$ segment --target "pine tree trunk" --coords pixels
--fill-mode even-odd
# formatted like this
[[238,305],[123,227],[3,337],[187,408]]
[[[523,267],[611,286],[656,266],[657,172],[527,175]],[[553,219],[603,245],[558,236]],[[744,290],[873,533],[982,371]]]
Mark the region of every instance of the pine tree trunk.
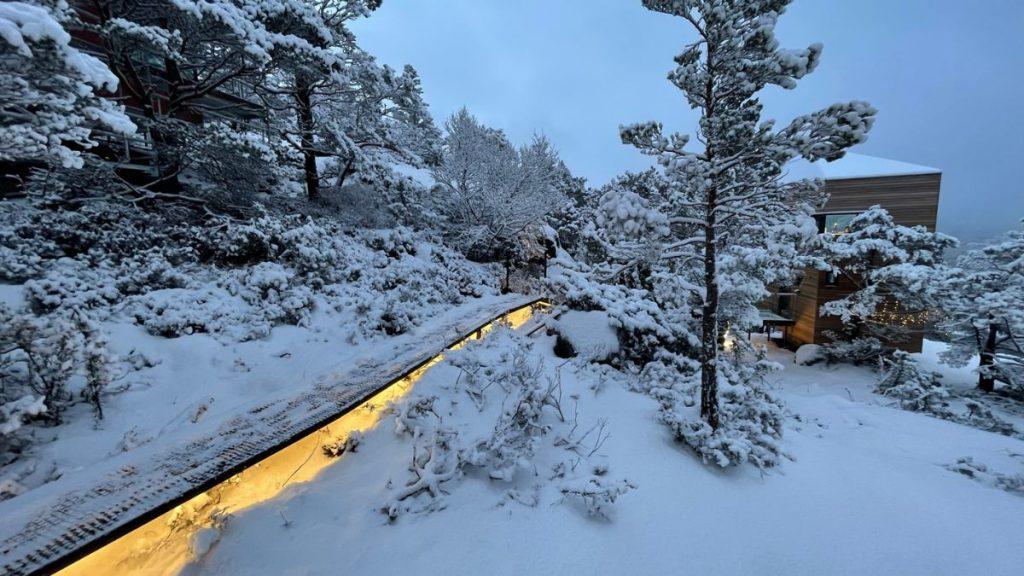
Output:
[[994,389],[994,379],[987,369],[995,364],[995,353],[997,334],[997,326],[990,323],[987,337],[983,349],[980,354],[979,371],[979,382],[978,387],[985,392],[992,392]]
[[160,120],[154,117],[148,131],[153,144],[154,160],[157,171],[157,185],[153,187],[158,191],[173,192],[178,192],[181,188],[179,176],[180,166],[178,159],[178,149],[180,145],[176,138],[159,127]]
[[312,89],[307,81],[301,75],[296,78],[295,98],[297,103],[298,126],[300,131],[303,160],[304,176],[308,199],[313,201],[319,198],[320,192],[319,178],[314,147],[314,122],[312,104]]
[[[717,254],[714,224],[714,213],[709,209],[705,232],[704,275],[706,293],[702,309],[701,394],[701,417],[716,431],[719,423],[717,384],[719,343],[718,326],[719,288],[717,282]],[[713,189],[709,194],[709,206],[714,206],[716,199]]]
[[[182,144],[174,133],[173,123],[166,123],[165,118],[172,119],[177,116],[177,106],[172,106],[172,102],[176,101],[178,94],[178,87],[185,84],[176,60],[165,57],[164,62],[166,80],[170,90],[166,95],[166,105],[161,105],[163,118],[160,112],[152,108],[152,98],[146,105],[146,115],[151,120],[150,135],[153,141],[159,180],[158,189],[177,193],[181,188],[179,174],[181,167],[181,155],[180,151]],[[161,26],[166,26],[166,20],[161,19]],[[165,123],[168,128],[164,130]]]
[[336,187],[340,190],[344,185],[348,177],[354,173],[352,168],[353,164],[353,160],[349,158],[346,162],[343,168],[340,172],[336,180]]
[[[704,253],[704,272],[705,294],[702,310],[701,359],[701,417],[716,431],[720,425],[717,387],[719,344],[718,329],[719,287],[717,281],[717,259],[716,214],[718,189],[714,184],[708,188],[705,206]],[[714,118],[716,97],[714,84],[712,80],[715,68],[715,45],[709,41],[707,50],[706,63],[709,73],[709,77],[704,90],[704,117],[710,120]],[[705,155],[709,165],[714,166],[715,152],[713,135],[708,134]],[[713,127],[714,123],[709,121],[708,125]]]

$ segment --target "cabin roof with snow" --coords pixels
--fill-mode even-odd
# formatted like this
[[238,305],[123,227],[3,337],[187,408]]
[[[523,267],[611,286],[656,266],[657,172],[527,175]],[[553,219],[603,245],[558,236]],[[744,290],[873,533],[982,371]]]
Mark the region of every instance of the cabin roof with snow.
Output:
[[818,178],[826,180],[839,180],[865,178],[876,178],[898,176],[941,174],[941,169],[862,154],[848,153],[842,158],[832,162],[821,160],[812,163],[801,160],[793,162],[786,166],[787,178],[793,180],[808,178]]

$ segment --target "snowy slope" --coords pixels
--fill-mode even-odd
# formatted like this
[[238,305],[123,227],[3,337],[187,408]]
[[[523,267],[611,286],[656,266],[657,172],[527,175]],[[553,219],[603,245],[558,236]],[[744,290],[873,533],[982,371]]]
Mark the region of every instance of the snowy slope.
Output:
[[[639,488],[621,497],[608,520],[591,518],[576,501],[562,499],[549,480],[552,453],[537,454],[535,471],[513,487],[541,486],[535,507],[508,501],[509,485],[473,474],[449,485],[444,510],[403,516],[391,525],[378,510],[389,494],[388,482],[400,483],[407,477],[411,442],[384,425],[366,435],[361,448],[308,484],[294,486],[278,499],[232,518],[207,555],[186,570],[185,574],[511,574],[938,574],[1015,575],[1024,563],[1019,521],[1024,517],[1024,498],[987,486],[944,467],[967,455],[1007,474],[1024,472],[1024,442],[885,406],[871,391],[875,376],[861,367],[795,366],[789,352],[772,353],[787,369],[778,377],[781,395],[798,417],[787,429],[784,443],[793,460],[764,474],[749,466],[723,471],[703,466],[656,421],[657,403],[612,381],[593,393],[595,374],[552,357],[553,337],[540,337],[536,345],[550,371],[560,366],[564,395],[579,394],[580,413],[587,419],[606,418],[611,435],[600,451],[609,464],[608,476],[630,478]],[[418,383],[417,394],[446,397],[460,373],[445,362]]]
[[[193,488],[231,466],[233,459],[248,457],[337,412],[348,401],[355,400],[441,350],[446,344],[499,313],[531,301],[527,297],[510,295],[480,298],[440,314],[409,333],[350,346],[341,341],[342,319],[326,313],[314,329],[277,329],[269,340],[226,346],[209,342],[201,334],[173,340],[154,339],[169,369],[190,384],[179,389],[166,385],[173,378],[159,377],[166,384],[137,391],[144,401],[131,406],[131,394],[122,394],[114,412],[136,420],[135,428],[153,432],[158,441],[144,441],[120,451],[104,445],[117,437],[109,434],[64,432],[67,440],[46,447],[65,462],[73,458],[84,463],[49,483],[0,504],[0,514],[5,518],[0,530],[4,565],[53,540],[75,527],[102,518],[101,533]],[[195,415],[194,404],[183,400],[184,411],[165,422],[179,396],[187,391],[208,396],[205,406],[222,405]],[[225,374],[225,367],[236,367],[239,363],[252,365],[258,378],[245,369],[237,379]],[[124,428],[120,419],[104,423],[114,429]],[[340,332],[332,335],[328,326]],[[74,548],[66,542],[61,548]]]

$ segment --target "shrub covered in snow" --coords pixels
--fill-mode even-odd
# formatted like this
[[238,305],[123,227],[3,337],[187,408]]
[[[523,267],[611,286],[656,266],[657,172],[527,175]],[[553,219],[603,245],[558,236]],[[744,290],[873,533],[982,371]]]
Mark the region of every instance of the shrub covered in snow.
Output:
[[867,365],[875,367],[893,351],[891,347],[886,345],[876,337],[864,337],[848,338],[838,336],[832,342],[822,345],[821,349],[827,364],[846,363],[857,365]]
[[1014,425],[995,414],[992,410],[980,401],[969,400],[964,403],[968,411],[956,419],[959,422],[977,428],[1007,436],[1019,435]]
[[[70,201],[89,193],[84,182],[107,187],[103,174],[85,167],[81,184],[69,178],[52,182],[38,175],[29,181],[29,199],[0,204],[0,280],[21,283],[29,311],[0,311],[0,402],[11,405],[3,418],[8,453],[24,448],[34,423],[59,423],[67,407],[79,399],[91,405],[98,419],[103,415],[105,387],[111,378],[104,322],[132,320],[152,335],[174,337],[205,332],[225,344],[268,337],[276,325],[307,325],[319,310],[328,310],[346,319],[353,339],[405,332],[464,299],[496,293],[497,278],[489,268],[469,263],[463,256],[432,241],[428,233],[403,229],[379,231],[344,228],[337,220],[265,212],[245,221],[170,209],[146,210],[104,198],[85,203]],[[41,399],[45,412],[14,410],[28,396]]]
[[1024,474],[1005,474],[992,470],[984,464],[975,462],[972,457],[961,457],[954,463],[944,467],[948,470],[953,471],[987,485],[1010,492],[1024,495]]
[[542,378],[543,366],[531,362],[524,349],[520,348],[514,352],[511,364],[506,371],[500,374],[497,381],[509,390],[509,396],[490,436],[478,442],[468,454],[468,461],[474,465],[484,469],[492,479],[511,481],[518,470],[528,464],[536,451],[541,438],[549,431],[550,427],[545,421],[545,411],[554,411],[560,419],[564,420],[559,403],[560,399],[559,382]]
[[[490,479],[509,487],[505,500],[536,507],[543,491],[538,469],[549,465],[553,473],[547,480],[558,482],[550,489],[562,498],[580,498],[591,515],[604,516],[619,496],[636,487],[630,481],[605,478],[609,466],[598,453],[608,436],[604,419],[588,425],[581,422],[577,395],[568,397],[574,402],[571,418],[563,408],[560,371],[542,363],[525,337],[499,327],[483,341],[474,341],[448,355],[450,363],[461,370],[457,380],[440,395],[415,396],[402,401],[394,408],[397,434],[412,438],[413,450],[409,477],[397,486],[392,481],[390,497],[381,509],[392,521],[407,512],[422,512],[443,509],[446,490],[468,471],[479,470]],[[465,393],[472,402],[462,402]]]
[[36,411],[31,415],[44,414],[52,422],[59,423],[64,410],[73,400],[73,378],[83,376],[84,386],[80,389],[81,396],[94,406],[98,417],[102,416],[100,401],[103,390],[109,382],[106,367],[105,341],[92,322],[80,311],[65,316],[57,315],[38,317],[29,313],[18,313],[0,304],[0,382],[4,383],[0,391],[0,403],[19,401],[27,395],[39,396],[46,410]]
[[903,351],[896,351],[891,359],[885,362],[886,370],[876,387],[875,392],[884,396],[895,399],[903,409],[930,413],[938,415],[948,415],[950,393],[940,381],[942,375],[920,368],[910,353]]
[[105,308],[120,301],[123,297],[115,284],[115,278],[111,271],[97,269],[80,260],[62,259],[47,271],[42,278],[31,280],[25,285],[27,299],[34,309],[43,312],[52,312],[58,310],[65,310]]
[[26,280],[26,298],[39,314],[91,309],[100,319],[123,307],[152,334],[170,336],[206,332],[231,341],[265,337],[276,324],[304,324],[319,302],[337,311],[349,310],[359,318],[356,330],[360,335],[405,333],[441,308],[496,291],[497,279],[492,272],[408,229],[372,231],[346,229],[333,220],[265,213],[246,221],[178,219],[167,213],[147,213],[100,201],[74,210],[35,201],[0,208],[0,259],[9,265],[9,279]]
[[799,365],[812,365],[825,359],[826,356],[824,351],[820,345],[812,344],[806,344],[799,347],[796,351],[794,357],[794,362]]
[[652,388],[650,392],[662,405],[661,420],[672,429],[677,439],[691,447],[703,460],[724,467],[749,462],[761,468],[776,467],[783,455],[780,444],[785,418],[785,410],[781,403],[767,388],[765,376],[781,368],[778,364],[767,360],[760,352],[754,362],[736,358],[722,357],[719,385],[720,426],[715,430],[703,419],[699,417],[697,397],[698,385],[695,377],[688,387]]
[[895,400],[902,409],[923,413],[950,421],[1007,436],[1020,436],[1014,425],[994,412],[983,395],[973,392],[957,392],[945,386],[941,381],[941,375],[935,372],[922,369],[911,354],[897,350],[892,358],[884,361],[885,371],[875,389],[876,393]]
[[604,518],[608,517],[610,509],[618,497],[636,489],[636,485],[631,481],[624,479],[613,481],[604,479],[599,476],[594,476],[586,480],[567,482],[560,487],[560,492],[566,497],[578,498],[582,501],[590,515]]
[[238,298],[234,298],[224,289],[208,286],[194,289],[170,289],[151,292],[133,299],[129,308],[136,323],[142,326],[151,334],[167,337],[174,337],[199,333],[223,334],[230,339],[242,341],[265,337],[273,327],[270,321],[259,309],[253,309]]
[[609,273],[602,267],[591,268],[581,264],[565,260],[559,260],[559,274],[550,281],[551,289],[560,301],[573,310],[584,311],[603,311],[607,317],[609,324],[615,331],[619,341],[618,352],[623,361],[642,365],[650,361],[663,351],[680,352],[693,344],[691,328],[692,317],[687,318],[688,307],[684,305],[679,309],[669,309],[670,303],[659,301],[652,290],[646,287],[636,287],[603,281],[602,275]]
[[616,330],[612,327],[610,319],[607,313],[600,311],[567,311],[556,320],[550,323],[550,327],[558,334],[558,342],[571,349],[570,356],[577,356],[590,361],[605,360],[619,352],[619,342]]

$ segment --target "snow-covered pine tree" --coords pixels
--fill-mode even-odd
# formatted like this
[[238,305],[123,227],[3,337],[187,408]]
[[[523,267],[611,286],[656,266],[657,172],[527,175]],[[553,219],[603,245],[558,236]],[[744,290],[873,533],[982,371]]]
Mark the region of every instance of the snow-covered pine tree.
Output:
[[[121,90],[139,110],[140,118],[153,146],[154,162],[159,174],[147,189],[179,189],[182,173],[216,153],[241,150],[242,157],[271,152],[274,144],[258,125],[248,126],[246,122],[218,120],[237,107],[264,121],[267,113],[253,90],[275,60],[303,58],[331,59],[330,52],[308,39],[312,28],[323,41],[332,36],[312,4],[304,0],[281,0],[273,3],[260,0],[92,0],[84,3],[83,27],[99,36],[98,46],[120,82]],[[270,171],[277,162],[261,162],[252,167]],[[219,131],[212,139],[199,120]],[[296,34],[295,22],[303,22],[302,34]],[[230,102],[213,96],[221,92]],[[216,182],[222,188],[232,182]],[[251,183],[259,184],[259,174]]]
[[566,199],[562,206],[550,215],[547,219],[548,224],[555,230],[559,246],[574,258],[586,260],[590,258],[588,248],[588,244],[584,228],[591,219],[591,215],[597,196],[597,191],[587,186],[585,177],[574,177],[566,171],[565,175],[556,186]]
[[413,67],[406,65],[400,73],[387,66],[379,66],[370,55],[362,54],[362,65],[351,67],[346,83],[350,91],[347,95],[323,100],[314,118],[322,144],[334,159],[331,171],[335,187],[341,189],[353,177],[377,190],[387,189],[389,181],[396,177],[391,167],[398,162],[416,168],[424,168],[439,162],[440,132],[434,124],[423,97],[419,75]]
[[663,135],[661,125],[654,122],[623,127],[622,140],[657,158],[670,185],[670,196],[663,208],[670,232],[660,243],[658,258],[687,278],[679,287],[686,290],[700,315],[701,417],[713,431],[720,426],[718,403],[719,357],[723,328],[730,320],[721,316],[723,302],[732,301],[730,314],[750,317],[755,301],[765,293],[764,277],[752,281],[746,274],[757,268],[750,261],[773,262],[771,268],[778,270],[800,265],[792,240],[809,235],[812,203],[817,199],[816,187],[806,183],[788,184],[781,182],[784,163],[799,156],[809,160],[841,158],[845,149],[864,140],[877,112],[863,101],[841,104],[798,118],[780,130],[772,121],[761,121],[762,107],[756,94],[769,84],[788,89],[817,66],[822,48],[817,44],[801,50],[781,49],[775,37],[775,24],[790,0],[643,0],[647,8],[679,17],[691,24],[698,37],[675,59],[678,66],[668,77],[701,116],[697,133],[704,150],[689,151],[687,135]]
[[955,366],[965,365],[975,356],[980,357],[979,376],[979,388],[991,392],[997,379],[1024,393],[1024,228],[1009,233],[1003,240],[965,254],[958,260],[958,266],[942,285],[942,299],[945,316],[941,326],[950,338],[950,347],[942,356],[944,361]]
[[[826,303],[822,308],[821,314],[841,316],[847,332],[837,336],[844,340],[854,341],[864,338],[874,338],[887,347],[903,339],[912,330],[924,330],[924,316],[940,307],[939,296],[943,279],[950,273],[942,263],[943,252],[957,245],[955,238],[936,232],[931,232],[921,226],[911,227],[897,225],[886,210],[876,205],[853,218],[844,233],[838,235],[824,234],[819,237],[822,248],[822,258],[832,266],[833,273],[842,276],[855,286],[855,291],[844,298]],[[880,309],[884,306],[898,310],[881,316]]]
[[508,260],[514,257],[522,234],[536,231],[546,218],[564,205],[565,198],[558,186],[569,172],[545,137],[537,137],[528,145],[518,148],[514,147],[502,131],[485,126],[463,108],[446,121],[442,163],[431,170],[440,190],[432,196],[436,210],[444,219],[445,233],[452,243],[471,257],[483,260]]
[[370,14],[381,2],[373,0],[319,0],[314,2],[321,20],[310,23],[300,18],[292,23],[292,31],[316,46],[332,49],[334,58],[307,58],[288,55],[275,61],[275,70],[260,87],[260,91],[275,99],[274,109],[292,112],[292,117],[285,116],[282,129],[285,139],[300,152],[307,197],[312,201],[319,197],[320,181],[317,158],[329,155],[318,148],[316,133],[316,109],[322,97],[343,97],[355,90],[345,85],[342,75],[349,65],[346,56],[356,52],[355,38],[347,28],[348,21]]
[[132,134],[136,129],[119,104],[100,95],[117,91],[118,79],[100,60],[73,47],[65,26],[75,15],[63,0],[30,0],[21,2],[3,2],[0,6],[0,162],[52,162],[65,167],[78,167],[83,164],[79,151],[95,146],[93,132],[101,130],[121,134]]
[[439,134],[426,107],[417,73],[410,65],[400,73],[379,64],[356,44],[356,39],[348,27],[350,21],[369,16],[380,4],[380,0],[312,0],[319,19],[311,23],[301,20],[293,22],[289,30],[326,51],[328,58],[312,57],[302,54],[286,54],[273,63],[275,70],[259,87],[259,91],[268,97],[275,111],[288,111],[278,123],[286,141],[300,152],[307,196],[312,201],[319,196],[322,185],[318,158],[331,158],[337,187],[343,186],[350,175],[358,173],[371,180],[390,172],[389,165],[397,160],[418,167],[435,158]]

